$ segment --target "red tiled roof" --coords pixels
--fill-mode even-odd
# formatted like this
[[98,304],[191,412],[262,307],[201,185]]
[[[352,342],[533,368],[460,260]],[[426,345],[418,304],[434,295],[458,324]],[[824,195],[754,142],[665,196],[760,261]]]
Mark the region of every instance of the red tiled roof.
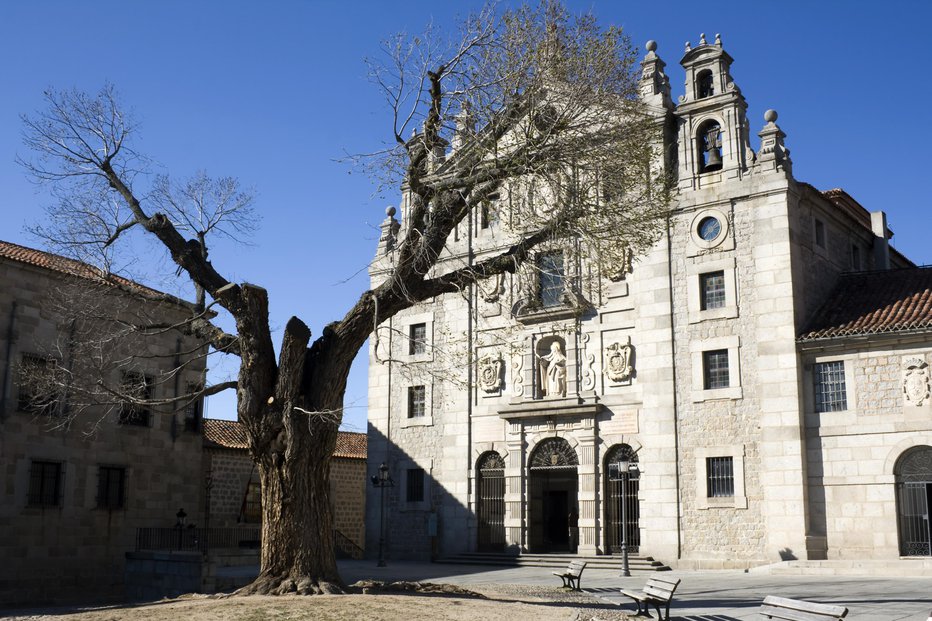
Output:
[[800,341],[863,335],[909,331],[932,330],[932,266],[881,271],[843,274],[826,302],[815,315],[799,338]]
[[222,448],[239,449],[248,449],[248,444],[244,427],[235,421],[205,418],[203,421],[203,437],[206,445]]
[[[238,421],[205,418],[203,422],[203,434],[205,445],[209,447],[246,450],[248,446],[245,430]],[[355,459],[366,459],[367,453],[367,438],[365,433],[343,432],[338,432],[336,444],[333,457]]]
[[122,287],[153,295],[164,296],[165,294],[125,278],[112,274],[106,274],[101,270],[91,265],[58,255],[22,246],[4,241],[0,241],[0,258],[4,258],[62,274]]

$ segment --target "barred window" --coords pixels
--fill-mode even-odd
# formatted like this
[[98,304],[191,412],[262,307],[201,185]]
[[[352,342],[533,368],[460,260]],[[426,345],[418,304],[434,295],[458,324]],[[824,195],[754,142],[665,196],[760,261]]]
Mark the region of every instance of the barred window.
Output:
[[564,290],[564,281],[565,275],[564,258],[562,252],[543,253],[538,259],[539,279],[539,301],[542,308],[551,308],[563,304],[562,297]]
[[834,361],[814,364],[814,381],[815,407],[816,412],[829,412],[847,410],[847,405],[844,361]]
[[241,521],[247,523],[261,523],[261,488],[259,482],[249,481],[247,487],[241,510]]
[[703,352],[703,367],[704,389],[708,390],[711,389],[728,388],[730,384],[729,369],[728,350],[713,350]]
[[417,323],[411,325],[409,329],[409,355],[415,355],[423,354],[426,352],[427,330],[426,323]]
[[97,507],[108,509],[123,509],[124,503],[126,468],[117,466],[99,466],[98,473]]
[[406,474],[407,478],[406,483],[406,501],[410,503],[419,502],[423,502],[425,498],[424,489],[424,470],[419,468],[408,469]]
[[408,388],[408,418],[415,418],[424,417],[426,413],[426,387],[422,385],[412,386]]
[[725,307],[725,284],[724,271],[717,271],[700,275],[701,303],[701,310],[707,310]]
[[814,231],[815,241],[816,245],[822,248],[826,248],[826,238],[825,227],[824,223],[820,220],[816,218],[814,225]]
[[42,413],[49,415],[53,415],[58,411],[54,389],[55,379],[55,360],[34,354],[24,353],[21,358],[19,370],[19,391],[17,407],[20,411],[36,414]]
[[61,462],[39,461],[33,461],[31,465],[28,498],[28,504],[32,506],[51,507],[60,505],[62,492],[62,466]]
[[[123,373],[121,384],[121,388],[124,393],[136,399],[150,399],[152,395],[152,378],[140,372],[133,371]],[[150,426],[151,413],[148,408],[140,404],[125,401],[120,407],[119,424],[138,426]]]
[[[187,402],[183,411],[186,431],[198,432],[201,428],[203,413],[203,397],[199,397]],[[201,384],[189,383],[186,390],[186,394],[195,394],[199,392],[204,388]]]
[[734,480],[733,457],[711,457],[706,459],[707,495],[710,498],[734,497]]

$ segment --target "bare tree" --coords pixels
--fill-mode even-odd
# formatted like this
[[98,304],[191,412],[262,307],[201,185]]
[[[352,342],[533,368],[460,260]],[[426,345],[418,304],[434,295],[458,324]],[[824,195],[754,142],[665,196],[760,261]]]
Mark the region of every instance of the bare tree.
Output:
[[[571,237],[594,264],[615,273],[629,255],[653,242],[667,200],[661,165],[655,153],[657,126],[638,101],[634,51],[618,28],[601,29],[592,16],[571,17],[555,2],[497,13],[490,8],[468,18],[450,45],[431,30],[418,37],[395,37],[386,43],[384,62],[371,62],[372,76],[389,103],[393,124],[388,147],[363,159],[383,182],[405,184],[404,228],[393,251],[394,262],[385,282],[364,293],[340,320],[327,325],[312,343],[308,327],[295,316],[287,322],[276,360],[269,323],[267,292],[259,286],[233,283],[207,260],[204,221],[191,222],[175,214],[177,192],[159,191],[156,198],[139,194],[134,186],[139,159],[129,145],[134,130],[108,87],[94,97],[76,93],[48,93],[49,110],[26,121],[26,140],[39,156],[25,165],[37,179],[54,182],[65,199],[57,215],[69,222],[61,232],[75,249],[95,244],[105,252],[131,230],[140,229],[162,243],[179,269],[206,295],[187,328],[218,350],[240,357],[236,407],[261,478],[263,520],[260,576],[242,593],[331,593],[343,589],[334,558],[328,476],[351,362],[375,326],[412,305],[521,268],[539,245]],[[469,264],[439,263],[440,254],[458,226],[505,189],[519,197],[508,215],[509,242],[498,253]],[[233,319],[235,335],[217,328],[204,308],[227,312]],[[197,203],[200,191],[183,190],[184,200]]]

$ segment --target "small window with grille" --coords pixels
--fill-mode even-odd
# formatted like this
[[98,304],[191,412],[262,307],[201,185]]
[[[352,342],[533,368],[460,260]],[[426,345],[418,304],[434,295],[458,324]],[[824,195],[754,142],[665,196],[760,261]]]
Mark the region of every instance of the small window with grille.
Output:
[[[121,384],[122,391],[131,398],[141,400],[151,399],[153,379],[140,372],[132,371],[123,373]],[[118,423],[122,425],[139,426],[150,426],[151,411],[145,406],[133,401],[126,401],[121,404]]]
[[425,416],[426,412],[426,387],[422,385],[408,387],[408,418],[420,418]]
[[102,466],[98,467],[97,507],[104,509],[122,509],[124,505],[126,470],[124,467],[116,466]]
[[710,498],[719,498],[734,497],[734,478],[733,457],[708,457],[706,461],[707,495]]
[[703,352],[703,371],[704,389],[707,390],[723,388],[728,388],[730,384],[728,350],[723,349]]
[[416,323],[409,326],[409,355],[418,355],[426,353],[427,339],[427,323]]
[[60,506],[62,493],[62,466],[61,462],[41,461],[32,461],[30,472],[30,481],[27,501],[30,506],[47,507]]
[[724,271],[719,271],[707,273],[700,275],[701,310],[707,310],[725,307],[726,294],[725,291],[725,280]]
[[815,403],[815,412],[830,412],[846,410],[847,406],[845,372],[844,361],[834,361],[830,362],[816,363],[813,370]]
[[423,469],[417,468],[407,469],[406,476],[406,502],[411,503],[423,502],[425,500],[424,485],[425,478]]
[[34,354],[24,353],[21,358],[19,373],[19,393],[17,406],[18,410],[35,414],[56,415],[60,409],[57,407],[55,391],[56,375],[55,360]]

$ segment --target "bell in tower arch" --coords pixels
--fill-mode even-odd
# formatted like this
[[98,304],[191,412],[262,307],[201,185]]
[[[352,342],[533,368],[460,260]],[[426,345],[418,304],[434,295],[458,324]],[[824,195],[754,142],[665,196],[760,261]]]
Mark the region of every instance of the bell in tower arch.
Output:
[[703,164],[700,172],[708,172],[721,170],[723,162],[721,154],[721,129],[719,123],[711,122],[705,126],[700,134],[700,140],[702,147],[702,151],[701,155]]

